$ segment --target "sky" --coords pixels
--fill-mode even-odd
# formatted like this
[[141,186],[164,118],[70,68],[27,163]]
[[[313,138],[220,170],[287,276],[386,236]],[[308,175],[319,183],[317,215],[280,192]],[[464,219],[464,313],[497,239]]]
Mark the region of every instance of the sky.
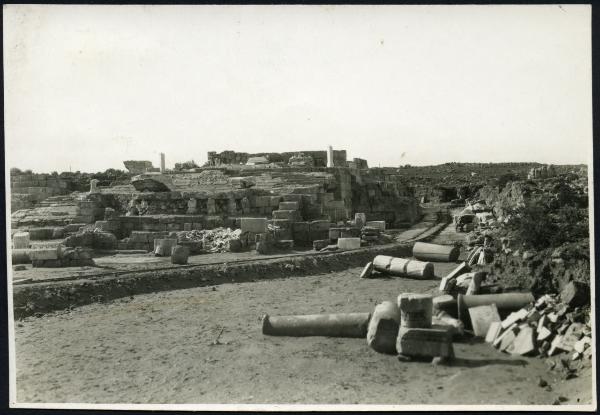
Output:
[[585,5],[455,6],[152,6],[4,5],[5,146],[7,166],[42,172],[61,171],[100,171],[110,168],[124,169],[123,160],[150,160],[159,167],[160,152],[165,152],[167,168],[191,159],[202,165],[208,151],[273,152],[336,149],[346,149],[349,157],[367,158],[370,166],[426,165],[450,162],[507,162],[530,161],[561,164],[584,163],[591,161],[592,123],[591,56],[591,8]]

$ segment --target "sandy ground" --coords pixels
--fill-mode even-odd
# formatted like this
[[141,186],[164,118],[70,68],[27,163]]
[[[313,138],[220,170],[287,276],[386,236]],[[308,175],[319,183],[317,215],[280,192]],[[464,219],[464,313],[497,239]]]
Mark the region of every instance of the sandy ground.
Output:
[[[450,366],[433,366],[427,362],[399,362],[396,357],[373,352],[363,339],[269,337],[261,334],[261,316],[265,313],[276,315],[371,311],[377,302],[394,299],[401,292],[435,292],[438,282],[392,278],[359,280],[360,267],[341,272],[293,278],[206,287],[143,295],[106,304],[93,304],[65,312],[19,321],[16,326],[17,396],[19,402],[154,403],[219,403],[446,404],[551,404],[560,396],[568,397],[567,403],[582,403],[591,400],[591,376],[589,370],[581,372],[578,378],[562,382],[539,358],[513,358],[484,344],[455,343],[456,361]],[[455,264],[436,264],[436,274],[445,275]],[[552,392],[540,388],[537,383],[540,376],[552,386]],[[222,328],[219,344],[213,344]]]

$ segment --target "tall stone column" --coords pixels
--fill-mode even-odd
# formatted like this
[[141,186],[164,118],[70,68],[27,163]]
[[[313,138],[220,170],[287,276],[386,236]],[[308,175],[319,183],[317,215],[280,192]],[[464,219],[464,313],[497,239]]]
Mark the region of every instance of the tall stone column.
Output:
[[328,146],[327,155],[327,167],[334,167],[333,158],[333,149],[331,145]]
[[165,173],[166,169],[165,168],[165,155],[164,153],[160,153],[160,171],[161,173]]

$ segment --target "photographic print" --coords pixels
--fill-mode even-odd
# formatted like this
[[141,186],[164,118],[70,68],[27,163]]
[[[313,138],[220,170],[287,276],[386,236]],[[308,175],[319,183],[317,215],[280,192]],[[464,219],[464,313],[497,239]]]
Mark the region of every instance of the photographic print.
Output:
[[596,410],[592,133],[591,5],[281,5],[3,5],[5,158],[10,367],[10,404],[13,408],[235,410],[582,410]]

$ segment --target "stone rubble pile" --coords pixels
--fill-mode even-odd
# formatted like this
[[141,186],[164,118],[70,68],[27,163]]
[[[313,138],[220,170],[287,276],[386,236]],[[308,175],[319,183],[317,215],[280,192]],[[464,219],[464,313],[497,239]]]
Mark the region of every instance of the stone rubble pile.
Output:
[[190,242],[200,242],[202,245],[202,249],[206,252],[214,253],[231,252],[231,241],[239,241],[242,233],[240,229],[233,230],[230,228],[218,228],[210,230],[194,230],[177,232],[177,238],[181,243]]
[[588,286],[571,281],[565,288],[560,296],[547,294],[541,297],[533,304],[512,313],[502,321],[492,322],[486,335],[486,341],[500,350],[511,354],[546,357],[562,353],[569,353],[572,360],[584,358],[591,359],[592,353],[592,344],[590,316],[583,308],[586,302],[585,291],[590,291]]

